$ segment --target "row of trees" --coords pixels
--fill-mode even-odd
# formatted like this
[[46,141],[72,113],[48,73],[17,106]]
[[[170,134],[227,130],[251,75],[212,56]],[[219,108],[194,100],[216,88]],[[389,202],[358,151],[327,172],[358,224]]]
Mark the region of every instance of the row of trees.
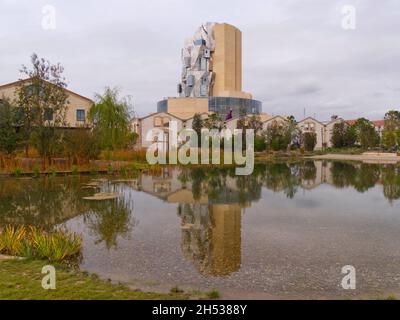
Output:
[[129,98],[119,98],[119,93],[117,89],[106,88],[104,95],[96,94],[95,103],[90,110],[88,116],[91,126],[85,126],[72,130],[66,130],[66,114],[69,104],[65,78],[63,76],[63,67],[59,64],[54,64],[33,54],[31,57],[32,69],[22,66],[21,73],[30,80],[19,82],[15,92],[15,99],[11,100],[4,97],[0,98],[0,151],[10,156],[19,150],[24,150],[27,157],[31,148],[35,148],[43,159],[43,163],[50,162],[52,157],[65,156],[75,159],[92,159],[97,157],[102,150],[113,150],[127,147],[134,143],[136,136],[130,129],[130,124],[132,109],[132,104]]
[[[350,125],[343,121],[335,124],[333,128],[331,140],[333,147],[338,148],[349,148],[358,146],[366,150],[380,146],[389,149],[396,149],[400,144],[400,112],[393,110],[386,113],[384,120],[384,127],[381,138],[373,123],[365,118],[360,118]],[[255,133],[255,151],[271,150],[275,151],[282,150],[294,149],[303,147],[307,151],[313,151],[318,140],[314,132],[303,132],[299,129],[296,121],[293,116],[289,116],[284,123],[272,122],[264,131],[260,117],[256,115],[248,116],[243,112],[239,117],[237,124],[237,128],[244,129],[253,129]],[[213,114],[209,118],[204,120],[198,114],[194,116],[193,124],[193,128],[197,133],[200,139],[201,128],[216,129],[222,130],[223,122],[217,114]]]
[[377,132],[373,123],[367,119],[363,118],[357,119],[355,123],[351,125],[344,122],[340,122],[335,124],[333,129],[331,142],[335,148],[352,147],[358,145],[363,149],[368,149],[380,146],[390,150],[397,148],[400,144],[400,111],[390,110],[392,111],[387,112],[384,119],[384,127],[381,138],[378,132]]
[[[258,115],[247,116],[245,112],[240,112],[237,124],[237,129],[243,129],[243,135],[246,129],[253,129],[255,136],[254,146],[255,151],[274,150],[272,151],[287,150],[293,148],[299,148],[303,145],[306,150],[313,150],[316,144],[316,135],[310,132],[302,133],[298,127],[295,118],[290,115],[285,123],[274,122],[269,125],[265,131],[263,128],[263,123]],[[216,114],[212,114],[206,119],[202,119],[200,114],[196,114],[193,120],[192,127],[199,137],[199,142],[200,144],[201,130],[202,128],[222,130],[223,126],[223,120]]]

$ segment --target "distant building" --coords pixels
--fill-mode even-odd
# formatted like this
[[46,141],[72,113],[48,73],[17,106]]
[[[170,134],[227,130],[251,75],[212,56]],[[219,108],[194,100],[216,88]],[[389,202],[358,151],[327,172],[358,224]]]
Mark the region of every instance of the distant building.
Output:
[[[85,126],[88,122],[88,114],[89,110],[94,103],[91,99],[85,97],[77,93],[71,91],[67,89],[64,89],[68,95],[67,102],[68,100],[66,115],[66,128],[75,128]],[[21,83],[25,83],[27,87],[29,87],[30,79],[26,79],[6,84],[0,86],[0,99],[3,97],[13,101],[17,98],[16,94],[16,90]]]
[[343,122],[344,120],[340,118],[334,118],[329,122],[325,123],[317,120],[311,117],[307,117],[299,122],[298,125],[302,133],[311,132],[316,134],[316,142],[315,149],[320,150],[324,148],[328,148],[332,147],[332,142],[331,142],[334,125],[337,123]]

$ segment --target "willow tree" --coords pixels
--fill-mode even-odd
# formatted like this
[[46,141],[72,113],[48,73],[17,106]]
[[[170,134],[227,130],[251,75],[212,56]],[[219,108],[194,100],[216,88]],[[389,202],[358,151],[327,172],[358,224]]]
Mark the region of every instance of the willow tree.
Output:
[[95,95],[95,105],[89,110],[89,118],[92,122],[96,133],[99,137],[102,148],[109,150],[114,150],[125,147],[129,144],[132,137],[130,130],[130,120],[131,104],[129,98],[119,98],[119,89],[107,87],[102,95],[98,94]]

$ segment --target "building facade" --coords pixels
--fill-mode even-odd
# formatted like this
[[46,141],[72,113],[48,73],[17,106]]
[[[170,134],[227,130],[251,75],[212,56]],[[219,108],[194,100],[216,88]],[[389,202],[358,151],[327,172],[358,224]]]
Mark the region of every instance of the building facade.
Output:
[[[65,123],[66,128],[76,128],[84,126],[88,124],[88,114],[89,110],[94,103],[92,100],[81,95],[71,91],[67,89],[63,89],[66,91],[68,104],[67,103]],[[0,86],[0,99],[4,98],[8,99],[14,103],[17,97],[16,90],[22,83],[28,87],[29,87],[29,79],[25,79]]]

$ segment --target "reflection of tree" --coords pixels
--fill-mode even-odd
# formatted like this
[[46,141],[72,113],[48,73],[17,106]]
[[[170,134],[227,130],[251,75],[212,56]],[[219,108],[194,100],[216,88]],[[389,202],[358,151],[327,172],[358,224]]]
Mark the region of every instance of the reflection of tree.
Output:
[[384,196],[390,201],[398,199],[400,199],[400,168],[395,166],[396,165],[386,165],[382,170],[382,180]]
[[361,192],[364,192],[375,186],[375,184],[379,181],[380,175],[380,169],[379,165],[375,164],[368,164],[362,163],[358,169],[357,167],[356,173],[354,177],[355,178],[354,183],[354,187],[357,191]]
[[104,241],[108,249],[110,249],[117,246],[117,240],[118,236],[125,237],[130,234],[131,230],[136,224],[136,220],[131,215],[133,210],[129,205],[133,201],[127,201],[123,198],[116,198],[118,199],[99,201],[94,201],[90,204],[89,209],[84,218],[85,222],[94,233],[97,238],[96,244],[100,243]]
[[53,177],[49,178],[29,179],[9,179],[0,181],[0,224],[22,224],[39,226],[48,229],[80,214],[85,208],[85,204],[81,202],[82,193],[81,184],[87,178],[71,177]]
[[310,181],[315,181],[317,177],[317,170],[314,161],[305,161],[303,165],[301,167],[301,175],[302,179]]
[[258,179],[257,175],[248,175],[246,176],[238,176],[236,180],[236,185],[238,189],[238,203],[242,205],[244,205],[249,202],[260,199],[261,195],[261,184],[259,180]]
[[367,164],[363,163],[355,165],[350,163],[338,162],[333,162],[331,169],[333,185],[339,188],[345,188],[343,187],[353,186],[356,190],[360,192],[364,192],[375,186],[375,184],[379,181],[380,175],[380,169],[379,165],[373,164]]
[[206,176],[204,171],[205,170],[200,168],[196,168],[190,171],[190,178],[192,182],[192,191],[194,199],[198,200],[199,199],[201,198],[202,192],[202,182],[205,178]]
[[341,162],[332,162],[331,170],[332,178],[332,183],[335,187],[342,188],[347,187],[353,185],[355,177],[356,171],[356,170],[355,166],[349,163]]
[[270,163],[266,165],[266,174],[263,180],[264,185],[268,188],[276,192],[283,191],[288,198],[293,198],[297,191],[301,181],[298,175],[293,173],[298,171],[298,164],[292,164],[292,165],[285,163]]

